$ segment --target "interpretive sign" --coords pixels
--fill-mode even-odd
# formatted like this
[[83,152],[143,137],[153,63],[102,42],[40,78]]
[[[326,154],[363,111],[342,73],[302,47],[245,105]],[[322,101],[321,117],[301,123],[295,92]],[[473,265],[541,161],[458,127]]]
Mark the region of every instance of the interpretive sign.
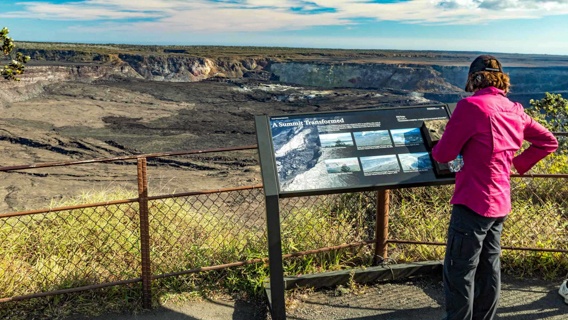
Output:
[[[445,176],[435,173],[439,167],[431,158],[430,150],[444,126],[444,120],[448,120],[450,115],[448,106],[441,104],[420,106],[356,110],[352,111],[274,116],[255,116],[255,124],[265,199],[270,270],[270,281],[266,288],[272,319],[286,320],[281,236],[279,198],[288,197],[369,190],[377,189],[377,200],[384,204],[387,196],[386,189],[453,183],[453,176]],[[381,221],[377,212],[377,231]],[[442,120],[434,123],[428,121]],[[389,215],[383,214],[383,219]]]
[[260,152],[269,152],[274,161],[280,195],[298,195],[308,193],[324,193],[347,189],[368,189],[384,186],[413,186],[439,183],[449,179],[453,181],[453,177],[441,176],[436,174],[428,145],[421,129],[426,120],[449,120],[449,110],[445,104],[419,106],[370,109],[352,111],[276,116],[267,116],[266,122],[273,150],[260,150]]

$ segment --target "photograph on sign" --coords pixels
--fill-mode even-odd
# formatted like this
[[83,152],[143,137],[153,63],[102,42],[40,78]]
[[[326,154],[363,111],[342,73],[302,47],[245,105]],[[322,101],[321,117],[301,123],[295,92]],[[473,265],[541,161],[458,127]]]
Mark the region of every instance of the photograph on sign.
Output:
[[319,136],[320,142],[322,147],[326,148],[336,148],[350,146],[354,145],[351,134],[347,132],[348,133],[338,133],[320,134]]
[[393,146],[392,140],[388,130],[377,130],[375,131],[363,131],[353,132],[353,137],[354,135],[356,145],[358,150],[374,149],[387,148],[392,148]]
[[390,130],[395,146],[414,146],[423,144],[420,128],[406,128],[402,129]]
[[444,105],[392,108],[311,114],[269,117],[270,130],[279,187],[282,193],[353,188],[410,183],[418,183],[436,180],[433,164],[421,130],[425,120],[449,119],[449,113]]
[[402,168],[404,172],[414,172],[427,171],[432,169],[432,164],[430,158],[429,153],[425,152],[418,153],[414,153],[398,154]]
[[360,158],[363,170],[366,175],[374,175],[393,174],[400,173],[401,169],[398,161],[396,155],[386,155],[382,156],[374,156],[362,157]]

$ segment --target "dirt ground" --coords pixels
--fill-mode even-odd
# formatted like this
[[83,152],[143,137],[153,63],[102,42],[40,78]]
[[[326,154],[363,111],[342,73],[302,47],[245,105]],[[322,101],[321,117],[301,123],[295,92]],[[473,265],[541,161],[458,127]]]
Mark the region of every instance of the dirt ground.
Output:
[[[337,89],[331,90],[304,88],[251,80],[227,81],[212,80],[191,83],[159,82],[131,79],[109,79],[90,82],[59,82],[44,85],[34,96],[0,106],[3,117],[0,121],[0,166],[10,166],[107,158],[140,154],[212,149],[256,144],[254,116],[264,114],[281,114],[424,103],[425,99],[416,96],[372,90]],[[135,195],[137,188],[135,161],[78,165],[76,166],[0,172],[3,183],[0,189],[0,212],[5,212],[43,208],[53,203],[60,203],[83,194],[127,190]],[[255,150],[185,157],[161,158],[149,162],[150,195],[260,184],[260,178]]]

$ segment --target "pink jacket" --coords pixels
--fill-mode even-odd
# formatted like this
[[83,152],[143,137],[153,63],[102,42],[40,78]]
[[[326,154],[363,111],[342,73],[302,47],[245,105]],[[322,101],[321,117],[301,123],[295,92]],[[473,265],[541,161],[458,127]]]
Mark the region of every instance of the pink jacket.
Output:
[[[432,151],[433,158],[440,163],[446,163],[454,159],[461,152],[464,163],[462,170],[456,173],[455,188],[451,203],[465,205],[480,215],[488,217],[504,217],[511,211],[510,190],[510,171],[512,163],[519,174],[524,174],[540,160],[557,149],[559,143],[549,131],[526,114],[521,104],[510,101],[500,89],[490,87],[475,92],[472,96],[460,100],[447,125],[443,135]],[[532,144],[519,155],[515,156],[524,139]]]

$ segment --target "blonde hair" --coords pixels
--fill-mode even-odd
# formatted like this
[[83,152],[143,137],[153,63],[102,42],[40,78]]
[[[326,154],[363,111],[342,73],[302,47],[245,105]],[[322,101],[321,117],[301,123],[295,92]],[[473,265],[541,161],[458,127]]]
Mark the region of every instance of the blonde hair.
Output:
[[484,71],[480,71],[468,75],[465,91],[470,92],[474,92],[492,86],[502,90],[506,93],[508,93],[510,88],[510,79],[508,75],[504,73],[500,72]]

